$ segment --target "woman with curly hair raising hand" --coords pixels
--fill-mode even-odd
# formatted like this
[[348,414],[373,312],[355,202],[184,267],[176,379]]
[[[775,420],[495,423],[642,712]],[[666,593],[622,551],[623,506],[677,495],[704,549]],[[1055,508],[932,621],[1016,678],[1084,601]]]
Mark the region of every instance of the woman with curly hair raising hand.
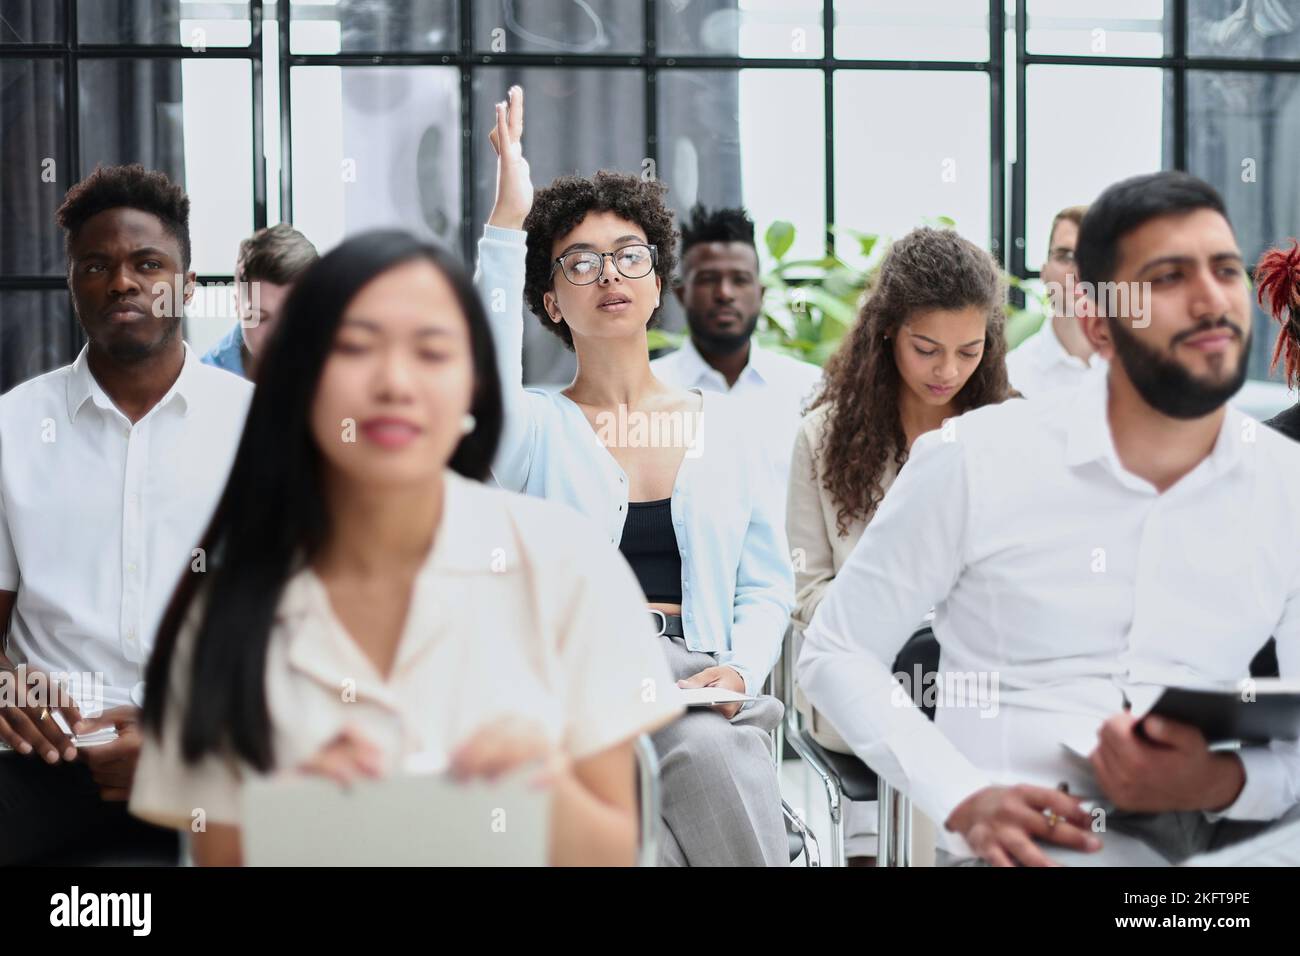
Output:
[[[779,652],[793,601],[793,575],[780,515],[780,496],[752,429],[726,395],[676,389],[657,379],[649,367],[646,328],[654,322],[674,264],[676,239],[662,184],[604,170],[591,177],[563,176],[534,194],[523,150],[523,91],[514,86],[498,109],[490,138],[499,158],[496,202],[479,245],[478,288],[487,305],[504,394],[505,422],[492,473],[505,488],[561,501],[596,519],[635,571],[675,680],[709,699],[652,736],[661,761],[664,823],[660,862],[681,865],[786,865],[788,852],[778,779],[767,736],[781,718],[781,703],[761,691]],[[524,302],[539,321],[577,354],[577,374],[560,392],[522,386],[523,309]],[[678,693],[672,688],[645,687],[646,701]],[[719,702],[730,691],[756,699]]]

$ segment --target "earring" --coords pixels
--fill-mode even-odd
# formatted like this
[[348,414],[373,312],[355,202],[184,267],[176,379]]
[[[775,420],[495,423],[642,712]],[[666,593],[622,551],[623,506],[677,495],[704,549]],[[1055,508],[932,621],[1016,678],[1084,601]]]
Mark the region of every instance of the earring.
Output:
[[471,413],[466,412],[461,421],[461,428],[462,434],[468,435],[475,430],[477,423],[475,416]]

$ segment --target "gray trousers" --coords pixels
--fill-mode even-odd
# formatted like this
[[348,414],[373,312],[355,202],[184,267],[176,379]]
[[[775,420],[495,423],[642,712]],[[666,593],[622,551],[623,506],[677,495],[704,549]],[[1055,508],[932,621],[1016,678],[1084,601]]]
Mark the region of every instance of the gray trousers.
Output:
[[[1300,819],[1300,806],[1275,821],[1208,821],[1201,812],[1128,813],[1100,803],[1105,812],[1105,831],[1097,833],[1103,844],[1099,851],[1086,852],[1040,843],[1040,847],[1050,859],[1067,866],[1097,867],[1128,866],[1163,867],[1193,863],[1201,856],[1236,846],[1248,851],[1254,845],[1258,850],[1258,863],[1254,852],[1243,852],[1229,863],[1226,857],[1222,858],[1225,865],[1256,865],[1265,863],[1264,857],[1273,847],[1267,835],[1279,832]],[[936,863],[941,866],[980,866],[988,864],[978,859],[956,857],[942,850],[936,850]],[[1299,858],[1285,865],[1300,865]]]
[[[659,864],[665,866],[789,866],[789,856],[778,774],[773,759],[769,734],[782,719],[783,706],[775,697],[764,696],[746,706],[730,721],[711,708],[689,708],[684,716],[651,736],[659,758],[663,800]],[[663,637],[663,645],[674,680],[687,678],[717,663],[711,655],[686,649],[683,637]]]

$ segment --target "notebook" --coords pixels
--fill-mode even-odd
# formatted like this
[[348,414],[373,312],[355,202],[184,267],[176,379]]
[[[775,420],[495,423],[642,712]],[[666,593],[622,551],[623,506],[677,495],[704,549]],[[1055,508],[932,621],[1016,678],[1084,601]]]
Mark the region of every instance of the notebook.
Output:
[[544,866],[548,861],[550,793],[530,784],[537,770],[533,768],[501,781],[460,783],[442,775],[401,775],[378,780],[359,780],[345,788],[326,778],[292,775],[259,778],[246,784],[242,792],[242,838],[246,866]]
[[688,707],[695,707],[712,706],[717,704],[753,701],[755,697],[720,687],[705,686],[707,687],[683,689],[678,687],[679,692],[682,696],[684,705]]
[[1148,713],[1196,726],[1210,744],[1237,741],[1247,744],[1265,743],[1271,740],[1295,740],[1300,738],[1300,682],[1276,678],[1261,678],[1222,688],[1166,688]]

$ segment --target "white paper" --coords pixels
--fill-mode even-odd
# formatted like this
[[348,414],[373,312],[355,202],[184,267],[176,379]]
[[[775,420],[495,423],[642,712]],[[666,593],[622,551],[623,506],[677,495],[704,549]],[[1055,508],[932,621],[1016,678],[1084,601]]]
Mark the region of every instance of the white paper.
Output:
[[711,706],[716,704],[751,701],[756,698],[724,688],[708,686],[704,687],[687,689],[679,688],[679,692],[683,695],[685,705],[689,707]]

